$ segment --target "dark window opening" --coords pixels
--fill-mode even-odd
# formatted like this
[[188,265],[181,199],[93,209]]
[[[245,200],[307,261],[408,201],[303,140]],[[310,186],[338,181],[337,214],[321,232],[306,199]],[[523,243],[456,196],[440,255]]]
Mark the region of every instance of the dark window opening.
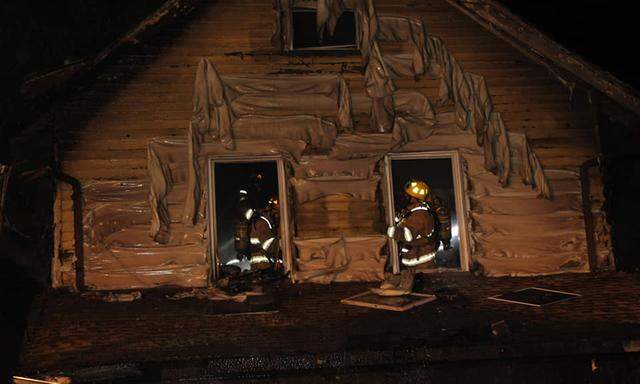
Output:
[[321,42],[317,33],[316,18],[316,10],[312,9],[295,9],[293,12],[293,51],[308,50],[357,50],[355,16],[353,11],[344,11],[338,20],[335,30],[332,36],[326,28]]

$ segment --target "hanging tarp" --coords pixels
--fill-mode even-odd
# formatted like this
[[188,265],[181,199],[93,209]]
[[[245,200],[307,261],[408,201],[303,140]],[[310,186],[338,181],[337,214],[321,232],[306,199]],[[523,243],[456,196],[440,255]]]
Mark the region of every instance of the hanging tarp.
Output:
[[295,239],[294,242],[298,250],[297,270],[294,275],[295,279],[299,281],[326,284],[333,282],[356,281],[378,281],[384,279],[384,269],[388,258],[382,252],[383,247],[388,243],[385,236],[322,238],[318,239]]
[[[284,120],[279,124],[275,139],[287,134],[288,131],[300,131],[299,123],[309,124],[300,115],[314,116],[318,119],[333,119],[340,129],[351,129],[353,125],[351,114],[351,101],[349,91],[344,80],[340,76],[330,75],[309,75],[304,77],[284,75],[267,77],[259,76],[242,77],[236,76],[221,78],[209,60],[201,59],[196,74],[194,97],[194,115],[192,119],[193,132],[198,142],[219,141],[227,148],[233,149],[237,127],[236,123],[241,120],[245,138],[263,138],[268,133],[260,132],[260,137],[245,137],[251,133],[246,131],[256,117],[263,117],[256,125],[264,124],[265,117],[271,117],[273,122],[279,117],[297,116],[297,120],[293,119]],[[335,131],[328,134],[335,136]]]
[[321,157],[315,157],[303,159],[294,167],[294,177],[301,179],[312,178],[316,180],[331,179],[335,177],[350,177],[354,179],[370,179],[373,175],[379,158],[367,158],[348,160],[335,160],[325,156]]
[[296,202],[300,204],[317,199],[323,196],[338,194],[348,195],[361,200],[375,201],[380,180],[380,176],[376,175],[368,179],[359,179],[348,176],[342,176],[326,177],[319,180],[314,178],[304,179],[291,178],[290,182],[295,191],[296,198]]
[[[204,236],[204,225],[194,228],[174,227],[171,236],[167,238],[167,244],[159,244],[148,237],[148,229],[152,214],[147,199],[149,184],[127,181],[102,181],[90,183],[82,189],[85,203],[83,219],[84,242],[83,251],[84,285],[90,289],[103,290],[150,288],[168,285],[190,287],[207,285],[209,269]],[[176,213],[173,209],[185,193],[183,189],[177,196],[170,196],[167,210]]]

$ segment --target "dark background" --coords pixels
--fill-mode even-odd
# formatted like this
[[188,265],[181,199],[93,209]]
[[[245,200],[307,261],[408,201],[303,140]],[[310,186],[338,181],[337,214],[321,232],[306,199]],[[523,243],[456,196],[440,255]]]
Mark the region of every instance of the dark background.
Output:
[[53,1],[35,0],[1,0],[0,5],[0,51],[3,55],[0,64],[0,161],[11,161],[11,152],[6,141],[18,132],[42,111],[41,104],[23,99],[18,92],[19,86],[27,79],[34,75],[45,73],[94,55],[113,42],[163,3],[163,0],[57,0]]
[[640,76],[638,55],[634,52],[638,36],[638,15],[631,2],[620,0],[500,0],[498,1],[524,20],[534,26],[565,47],[577,53],[590,62],[610,72],[634,87],[640,90]]

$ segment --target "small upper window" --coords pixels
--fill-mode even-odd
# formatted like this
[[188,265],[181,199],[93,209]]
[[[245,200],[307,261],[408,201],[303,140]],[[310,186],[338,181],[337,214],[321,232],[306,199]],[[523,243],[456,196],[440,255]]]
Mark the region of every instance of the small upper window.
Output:
[[357,50],[356,30],[357,32],[355,13],[350,10],[346,10],[339,16],[333,35],[325,27],[321,39],[318,33],[316,23],[316,9],[297,8],[292,11],[293,42],[292,40],[292,51],[346,51]]

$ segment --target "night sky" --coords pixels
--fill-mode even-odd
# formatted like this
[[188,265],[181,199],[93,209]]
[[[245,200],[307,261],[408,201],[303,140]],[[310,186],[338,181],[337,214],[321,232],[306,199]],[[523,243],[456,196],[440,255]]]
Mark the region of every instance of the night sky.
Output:
[[640,90],[639,55],[632,53],[638,35],[637,28],[637,12],[632,11],[632,2],[604,0],[537,0],[533,1],[513,0],[498,0],[513,12],[567,48],[577,53],[592,63],[612,73],[619,78]]

